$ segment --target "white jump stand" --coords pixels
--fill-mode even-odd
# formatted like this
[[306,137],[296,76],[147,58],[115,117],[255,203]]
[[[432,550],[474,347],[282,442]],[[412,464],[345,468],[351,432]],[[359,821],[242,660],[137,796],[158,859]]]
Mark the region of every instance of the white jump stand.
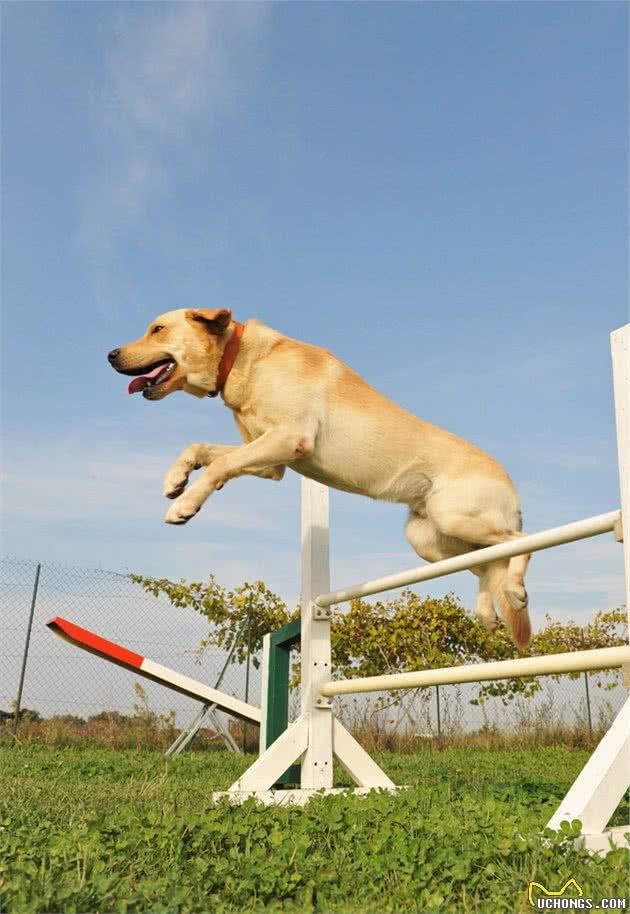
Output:
[[[330,590],[329,565],[329,533],[328,490],[326,486],[303,478],[301,493],[301,545],[302,567],[301,606],[301,661],[302,707],[300,716],[287,729],[228,790],[214,795],[240,802],[252,797],[266,804],[303,804],[317,793],[345,793],[345,788],[333,789],[333,758],[337,759],[357,785],[356,793],[363,794],[376,787],[395,791],[395,785],[341,723],[334,718],[331,699],[323,697],[318,689],[331,678],[330,609],[317,607],[315,597]],[[301,788],[292,790],[270,789],[290,765],[301,760]]]

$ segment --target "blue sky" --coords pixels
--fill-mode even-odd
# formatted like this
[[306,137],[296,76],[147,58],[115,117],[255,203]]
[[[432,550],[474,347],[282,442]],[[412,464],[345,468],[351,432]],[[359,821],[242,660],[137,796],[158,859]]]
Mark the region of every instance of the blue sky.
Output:
[[[237,319],[257,318],[291,336],[328,347],[394,400],[424,418],[472,440],[504,462],[522,494],[526,530],[533,531],[611,509],[619,505],[608,333],[628,320],[626,254],[627,194],[627,7],[620,3],[473,3],[3,4],[2,11],[3,554],[198,580],[211,571],[227,585],[261,577],[290,602],[298,594],[298,481],[237,480],[216,495],[184,529],[163,525],[162,476],[182,448],[194,440],[237,442],[236,427],[224,405],[177,394],[158,405],[125,395],[126,384],[106,364],[107,350],[139,336],[154,316],[170,308],[231,306]],[[623,601],[621,550],[607,538],[539,554],[530,565],[532,616],[583,617]],[[417,564],[402,532],[405,509],[332,493],[332,576],[336,586]],[[428,588],[433,594],[454,590],[470,603],[475,582],[461,574]]]

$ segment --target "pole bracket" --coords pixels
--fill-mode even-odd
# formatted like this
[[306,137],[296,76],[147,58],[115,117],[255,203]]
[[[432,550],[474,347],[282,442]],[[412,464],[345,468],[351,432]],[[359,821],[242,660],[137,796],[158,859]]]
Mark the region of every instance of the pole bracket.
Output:
[[330,607],[321,607],[316,604],[313,604],[313,609],[312,618],[315,620],[326,621],[331,619],[332,615],[332,611]]
[[623,543],[623,516],[621,513],[619,517],[615,522],[613,531],[615,539],[618,543]]

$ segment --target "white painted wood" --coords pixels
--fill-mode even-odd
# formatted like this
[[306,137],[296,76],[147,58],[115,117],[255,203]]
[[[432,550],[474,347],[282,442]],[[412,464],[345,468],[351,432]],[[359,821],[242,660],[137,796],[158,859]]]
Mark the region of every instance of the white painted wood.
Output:
[[329,682],[321,687],[322,693],[329,697],[342,694],[351,694],[473,682],[558,673],[590,671],[619,668],[630,661],[630,646],[615,647],[502,661],[439,669],[386,675]]
[[[582,843],[592,851],[603,852],[608,850],[611,842],[618,846],[630,846],[624,835],[630,827],[608,829],[606,826],[630,784],[630,697],[622,708],[610,729],[604,737],[578,777],[547,826],[557,831],[563,820],[581,819],[583,827]],[[615,523],[615,534],[619,541],[624,519],[627,528],[630,511],[630,323],[611,334],[611,345],[621,509],[620,519]],[[630,536],[626,535],[622,540],[625,575],[625,600],[630,622]],[[624,684],[628,686],[627,663],[622,667],[624,674]]]
[[230,792],[251,791],[265,791],[270,789],[287,768],[303,756],[307,746],[308,734],[308,724],[305,718],[301,716],[286,729],[229,789]]
[[[626,531],[630,525],[630,323],[611,333],[611,347],[613,366],[613,381],[619,475],[621,503],[622,523],[625,518]],[[622,545],[624,557],[625,573],[625,599],[630,625],[630,535],[626,534]]]
[[219,690],[215,689],[161,665],[145,657],[141,666],[135,672],[153,681],[163,684],[180,693],[207,703],[216,705],[218,709],[240,718],[260,724],[261,716],[260,709],[233,697]]
[[262,755],[266,749],[267,729],[268,719],[269,665],[271,638],[271,633],[263,635],[263,645],[261,669],[261,718],[259,738],[259,754]]
[[[373,788],[352,788],[310,789],[298,788],[298,789],[255,791],[228,791],[216,792],[212,793],[212,799],[216,801],[227,799],[234,804],[240,804],[252,798],[262,805],[295,806],[303,806],[315,797],[348,794],[358,796],[368,796]],[[385,788],[393,792],[399,789],[395,788]]]
[[346,771],[358,786],[364,788],[371,788],[396,789],[393,782],[338,720],[334,718],[333,731],[333,747],[335,756]]
[[621,511],[617,510],[533,534],[509,542],[483,548],[479,550],[370,581],[350,586],[334,592],[323,593],[315,600],[318,606],[323,607],[413,584],[434,579],[503,558],[534,552],[613,531],[616,523],[620,516]]
[[630,783],[630,698],[628,698],[608,731],[601,741],[549,822],[547,827],[558,831],[562,822],[579,819],[582,823],[584,833],[591,836],[602,834]]
[[611,843],[615,847],[630,847],[625,835],[628,833],[630,826],[626,825],[605,829],[602,833],[594,834],[582,834],[577,843],[591,851],[597,853],[605,853],[609,852],[611,848]]
[[302,682],[302,713],[307,721],[309,729],[308,744],[302,763],[301,774],[301,787],[307,789],[330,789],[333,783],[333,760],[332,711],[328,701],[322,701],[319,688],[329,681],[331,673],[330,618],[316,618],[313,612],[315,597],[330,588],[329,565],[329,499],[327,486],[303,477],[301,484],[301,660]]

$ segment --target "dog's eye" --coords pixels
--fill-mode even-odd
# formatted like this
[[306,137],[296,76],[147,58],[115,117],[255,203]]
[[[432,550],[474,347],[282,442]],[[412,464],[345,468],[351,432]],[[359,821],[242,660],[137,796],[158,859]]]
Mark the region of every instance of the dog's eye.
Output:
[[154,327],[151,332],[152,335],[164,329],[163,326],[158,325]]

